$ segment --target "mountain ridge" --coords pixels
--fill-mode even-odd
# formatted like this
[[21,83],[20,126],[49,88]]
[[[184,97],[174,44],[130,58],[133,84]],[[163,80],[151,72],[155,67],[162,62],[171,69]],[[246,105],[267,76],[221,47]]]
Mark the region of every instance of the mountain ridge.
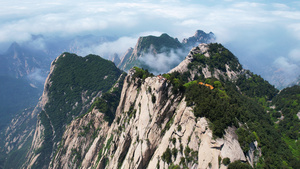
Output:
[[[140,36],[133,50],[129,57],[128,52],[123,56],[119,65],[118,66],[121,70],[127,71],[134,66],[143,67],[151,71],[155,71],[155,69],[151,68],[148,63],[145,63],[145,61],[149,55],[153,56],[155,58],[159,59],[160,57],[164,57],[168,58],[172,57],[173,53],[179,60],[169,66],[172,68],[178,65],[182,59],[183,60],[186,54],[190,49],[192,47],[197,46],[200,42],[207,43],[215,41],[214,33],[210,32],[209,35],[202,31],[198,30],[195,35],[189,38],[185,38],[182,42],[179,42],[177,38],[174,38],[165,33],[164,33],[159,36],[154,36],[152,35],[141,37]],[[166,62],[165,65],[170,64]]]
[[[265,144],[269,141],[271,145],[280,136],[272,131],[273,139],[266,138],[264,128],[270,128],[271,124],[264,109],[255,99],[255,90],[251,91],[237,83],[242,76],[251,80],[258,81],[260,85],[271,89],[259,96],[264,99],[271,99],[268,93],[276,92],[275,88],[267,82],[256,80],[261,78],[242,68],[235,56],[220,44],[201,44],[192,49],[184,61],[172,71],[166,74],[156,76],[141,68],[135,67],[129,71],[124,80],[120,99],[115,113],[111,123],[105,121],[106,103],[101,101],[100,107],[92,107],[88,113],[73,121],[66,129],[56,153],[51,156],[53,160],[48,168],[78,167],[87,168],[91,167],[102,168],[143,168],[157,166],[168,167],[175,166],[180,167],[211,168],[227,168],[228,163],[223,161],[229,160],[229,166],[245,166],[242,168],[253,166],[275,166],[274,161],[285,158],[281,156],[269,161],[261,161],[263,157],[270,158],[270,154],[274,153],[275,149],[266,149]],[[264,126],[259,128],[253,125],[253,121],[259,121],[258,126]],[[282,149],[286,148],[284,142],[278,142]],[[201,83],[210,84],[213,88],[206,87]],[[261,90],[258,84],[254,89]],[[200,155],[206,151],[206,156]],[[83,125],[79,129],[78,125]]]
[[[104,92],[108,91],[121,74],[121,71],[117,69],[113,63],[94,55],[89,55],[85,57],[80,57],[74,54],[64,53],[52,62],[51,71],[45,84],[45,90],[41,101],[42,105],[42,109],[39,116],[33,142],[39,143],[32,147],[31,152],[28,156],[28,165],[32,165],[35,161],[35,165],[31,168],[43,168],[50,162],[48,156],[53,156],[54,151],[57,147],[56,143],[59,142],[66,124],[79,115],[86,112],[89,108],[93,100]],[[92,79],[89,78],[93,75]]]
[[[284,120],[275,118],[284,110],[283,106],[275,103],[278,90],[261,77],[243,68],[237,57],[221,44],[215,43],[207,44],[203,43],[191,49],[182,62],[167,73],[155,76],[144,67],[134,67],[130,69],[127,76],[112,63],[93,55],[81,57],[65,52],[53,61],[50,73],[46,81],[44,94],[39,103],[39,114],[34,135],[32,139],[32,145],[23,168],[166,168],[228,168],[233,167],[252,168],[273,168],[292,167],[297,168],[297,145],[291,144],[290,139],[298,138],[297,130],[284,130]],[[112,76],[107,65],[111,65],[118,75]],[[287,137],[276,129],[276,124],[280,124],[280,129],[288,134]],[[139,51],[132,49],[127,51],[127,57]],[[282,115],[288,118],[291,113],[285,111]],[[272,104],[276,104],[277,109],[272,109]],[[98,61],[106,64],[97,66]],[[152,53],[160,51],[153,48]],[[108,83],[110,76],[114,77]],[[283,100],[285,96],[279,95]],[[287,102],[287,106],[293,103]],[[151,42],[146,45],[151,46]]]

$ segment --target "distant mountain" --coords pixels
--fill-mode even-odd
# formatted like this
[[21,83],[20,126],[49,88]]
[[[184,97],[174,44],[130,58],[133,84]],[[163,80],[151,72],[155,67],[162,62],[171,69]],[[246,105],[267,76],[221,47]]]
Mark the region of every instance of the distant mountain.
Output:
[[130,47],[125,53],[121,59],[119,64],[118,65],[117,64],[118,68],[123,67],[126,65],[127,60],[129,60],[129,59],[133,53],[133,51],[134,49]]
[[115,65],[118,65],[121,61],[118,55],[118,53],[117,55],[116,53],[112,56],[111,61],[115,63]]
[[208,43],[215,42],[216,38],[214,34],[212,32],[208,33],[208,34],[201,30],[197,30],[195,34],[194,35],[194,36],[187,38],[183,39],[182,44],[187,45],[185,46],[193,47],[197,46],[201,43]]
[[0,116],[2,117],[0,120],[0,130],[6,127],[6,126],[17,113],[22,111],[26,108],[36,105],[38,99],[42,94],[45,80],[49,72],[50,65],[53,59],[55,58],[63,52],[67,51],[79,53],[87,47],[88,47],[117,39],[116,38],[90,35],[83,36],[79,36],[72,38],[63,38],[63,37],[54,39],[49,37],[45,37],[42,35],[32,35],[31,40],[21,43],[13,42],[5,52],[0,54],[0,79],[2,83],[0,87],[1,100],[0,105]]
[[51,56],[51,61],[53,60],[62,53],[65,52],[73,53],[78,54],[82,54],[87,55],[85,50],[93,46],[99,45],[104,43],[114,41],[118,39],[116,37],[104,36],[99,36],[90,34],[88,35],[83,35],[72,37],[46,37],[42,35],[32,35],[32,39],[29,41],[22,44],[23,45],[29,48],[38,49],[42,50],[46,53]]
[[29,49],[24,47],[22,47],[17,43],[15,42],[11,44],[11,45],[5,53],[0,55],[0,75],[10,76],[13,77],[18,78],[25,77],[30,74],[33,73],[38,70],[42,70],[44,71],[44,75],[42,76],[46,76],[45,70],[48,70],[51,62],[51,60],[47,54],[42,51],[38,50]]
[[49,68],[50,64],[50,59],[48,55],[39,50],[35,50],[24,47],[15,42],[11,44],[11,45],[6,52],[0,55],[0,82],[1,80],[0,89],[0,114],[1,118],[0,123],[0,130],[7,125],[14,115],[26,108],[35,105],[42,93],[44,81],[46,77],[46,73]]
[[[128,59],[124,59],[122,59],[122,61],[119,66],[122,70],[128,70],[134,66],[138,66],[146,68],[150,69],[149,68],[149,66],[148,66],[139,59],[146,56],[145,55],[149,54],[155,56],[162,53],[168,54],[173,50],[181,49],[182,48],[182,44],[178,41],[178,39],[173,38],[166,34],[162,34],[162,35],[158,37],[154,36],[150,36],[142,37],[139,38],[136,45]],[[125,56],[129,56],[127,55],[123,56],[125,57]]]
[[[286,86],[287,87],[291,87],[296,85],[300,85],[300,75],[297,79],[296,77],[296,80],[291,83],[287,85]],[[285,86],[284,86],[284,87],[285,87]]]
[[[150,70],[148,71],[159,73],[168,71],[173,68],[181,62],[192,47],[196,46],[201,43],[209,43],[215,41],[215,37],[213,33],[206,34],[205,32],[198,30],[195,35],[189,38],[185,39],[180,43],[177,38],[170,37],[169,35],[165,33],[158,37],[154,36],[147,36],[139,38],[135,47],[130,54],[130,57],[128,52],[123,56],[119,65],[118,66],[121,70],[127,71],[134,66],[141,67]],[[165,69],[161,69],[161,67],[165,67]]]

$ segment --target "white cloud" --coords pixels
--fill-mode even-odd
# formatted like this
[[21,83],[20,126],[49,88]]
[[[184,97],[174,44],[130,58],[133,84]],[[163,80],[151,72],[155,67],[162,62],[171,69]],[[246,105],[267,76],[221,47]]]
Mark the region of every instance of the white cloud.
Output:
[[293,49],[291,52],[290,50],[289,57],[293,62],[298,62],[299,64],[300,60],[300,48],[296,49]]
[[129,47],[134,47],[137,41],[137,37],[122,37],[117,40],[112,42],[107,42],[97,45],[87,47],[83,48],[79,54],[80,55],[85,56],[91,53],[99,55],[102,57],[107,58],[111,55],[115,53],[117,53],[119,56],[120,57],[126,52]]
[[27,79],[28,78],[33,81],[42,84],[45,82],[46,77],[46,73],[44,71],[43,73],[41,69],[37,69],[35,70],[31,73],[27,75]]
[[279,10],[288,10],[291,8],[285,4],[279,3],[273,3],[272,5]]
[[293,35],[299,40],[300,40],[300,22],[298,23],[294,23],[287,26],[287,28],[291,33]]
[[161,74],[169,72],[170,70],[176,66],[183,60],[185,55],[187,54],[180,50],[178,50],[174,51],[174,50],[167,54],[163,53],[155,55],[151,54],[148,54],[143,57],[140,57],[140,61],[151,69],[156,71],[152,72],[155,74]]

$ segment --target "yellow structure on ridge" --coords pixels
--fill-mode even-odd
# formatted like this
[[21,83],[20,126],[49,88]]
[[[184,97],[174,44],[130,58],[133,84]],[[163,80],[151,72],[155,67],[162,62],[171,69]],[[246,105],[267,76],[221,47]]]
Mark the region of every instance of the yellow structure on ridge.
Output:
[[215,88],[212,86],[213,85],[202,83],[204,82],[200,82],[197,84],[202,85],[204,85],[208,87],[212,90]]

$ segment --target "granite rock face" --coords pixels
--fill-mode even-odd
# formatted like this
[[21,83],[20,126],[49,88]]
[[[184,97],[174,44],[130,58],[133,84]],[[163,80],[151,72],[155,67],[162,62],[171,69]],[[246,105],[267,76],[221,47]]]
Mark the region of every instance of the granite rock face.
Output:
[[[116,112],[115,120],[110,125],[103,120],[103,114],[95,109],[80,119],[74,120],[67,128],[65,132],[61,143],[61,147],[54,157],[52,162],[50,168],[138,168],[166,168],[173,164],[192,168],[223,168],[227,167],[218,162],[220,158],[228,158],[232,161],[240,160],[245,161],[247,160],[238,142],[235,132],[235,128],[228,127],[223,138],[214,139],[206,118],[196,118],[191,107],[187,106],[184,96],[179,94],[175,95],[171,92],[172,86],[164,79],[160,77],[147,77],[139,88],[137,84],[139,79],[133,78],[134,70],[130,70],[128,75],[125,79],[119,105]],[[166,156],[170,151],[171,157],[167,160]],[[83,133],[87,127],[90,129],[84,135]],[[152,100],[153,96],[157,99]]]
[[[105,114],[95,107],[90,111],[84,115],[74,119],[69,125],[67,125],[61,140],[57,145],[56,151],[51,154],[51,162],[46,168],[133,168],[141,169],[144,168],[167,168],[173,165],[190,168],[228,168],[222,163],[222,159],[229,158],[231,162],[238,160],[252,164],[256,161],[258,146],[254,143],[247,154],[244,153],[238,141],[235,127],[228,126],[222,138],[217,138],[213,135],[208,119],[201,117],[196,118],[193,111],[193,107],[188,106],[183,93],[179,92],[173,92],[173,86],[170,81],[160,75],[143,78],[136,77],[137,69],[134,68],[129,70],[128,74],[125,78],[122,87],[119,103],[114,114],[114,118],[112,122],[105,121]],[[244,70],[233,71],[225,64],[225,70],[214,69],[213,71],[205,66],[200,69],[189,69],[188,65],[193,61],[196,54],[203,55],[204,58],[210,58],[209,45],[205,44],[201,44],[191,50],[189,54],[184,61],[171,71],[183,73],[189,71],[191,80],[198,74],[205,77],[226,78],[232,81]],[[38,123],[32,147],[36,149],[41,146],[43,127],[40,123]],[[33,153],[28,163],[29,169],[39,155]],[[43,102],[47,101],[46,95]]]

